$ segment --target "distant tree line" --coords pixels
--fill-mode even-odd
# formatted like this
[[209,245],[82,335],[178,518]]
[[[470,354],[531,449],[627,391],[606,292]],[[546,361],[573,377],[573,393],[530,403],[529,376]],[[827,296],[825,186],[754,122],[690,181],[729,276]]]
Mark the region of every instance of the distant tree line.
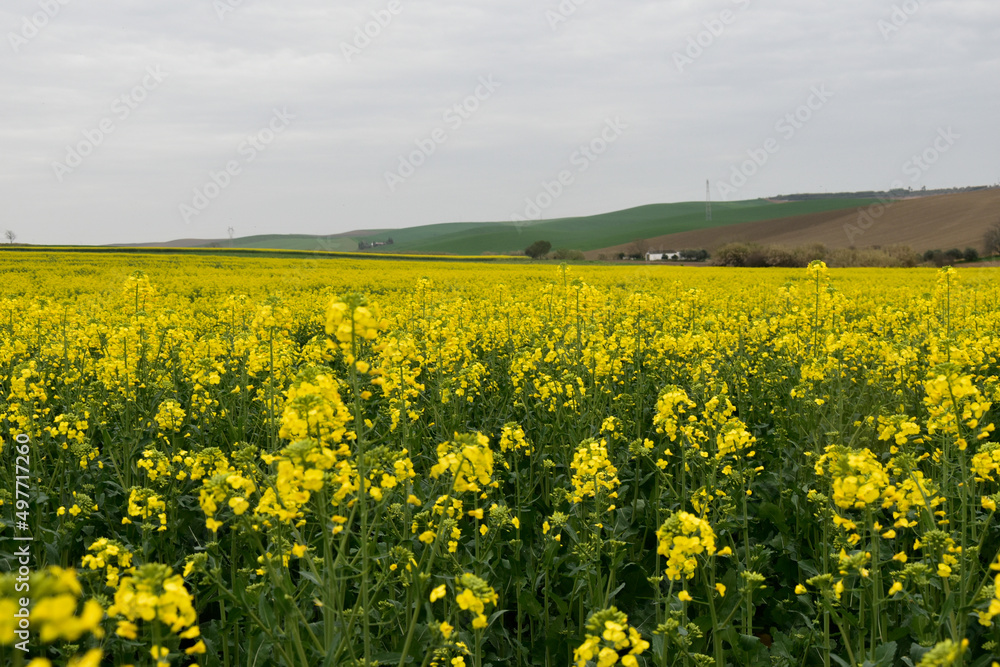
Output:
[[[708,261],[710,254],[707,249],[684,249],[679,251],[673,251],[665,252],[653,251],[653,254],[662,254],[665,256],[658,261],[675,261],[698,262]],[[617,259],[645,260],[650,251],[646,250],[641,251],[633,245],[628,252],[620,252],[616,255]]]
[[829,249],[821,243],[791,248],[750,243],[729,243],[715,250],[714,258],[717,265],[735,267],[774,267],[799,268],[806,267],[812,260],[822,260],[830,266],[843,267],[912,267],[920,264],[920,257],[907,246]]
[[[899,188],[886,191],[870,191],[823,193],[805,193],[786,195],[779,195],[772,198],[787,201],[805,201],[817,199],[867,199],[900,198],[914,194],[913,188],[907,189]],[[943,194],[952,194],[990,189],[991,186],[970,186],[964,187],[934,189],[930,190],[923,188],[918,191],[920,195],[927,196]]]
[[969,247],[963,251],[955,248],[945,251],[937,250],[927,250],[922,257],[924,262],[929,262],[934,264],[935,266],[940,267],[958,262],[971,262],[978,261],[980,257],[978,251],[974,248]]
[[525,255],[533,259],[549,259],[579,261],[584,260],[585,256],[583,251],[565,248],[560,248],[550,253],[552,246],[550,242],[543,240],[539,240],[534,242],[523,251]]

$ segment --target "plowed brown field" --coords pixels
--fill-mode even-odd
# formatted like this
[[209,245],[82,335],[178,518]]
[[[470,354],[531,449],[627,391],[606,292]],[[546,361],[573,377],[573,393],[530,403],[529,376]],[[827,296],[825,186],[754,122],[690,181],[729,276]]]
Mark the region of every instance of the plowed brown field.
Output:
[[[792,247],[821,243],[831,248],[908,245],[915,251],[971,247],[981,250],[983,235],[987,228],[1000,220],[1000,187],[975,192],[912,198],[894,201],[884,206],[877,205],[670,234],[648,239],[649,250],[714,249],[731,242],[745,242]],[[629,251],[630,243],[585,253],[589,258]]]

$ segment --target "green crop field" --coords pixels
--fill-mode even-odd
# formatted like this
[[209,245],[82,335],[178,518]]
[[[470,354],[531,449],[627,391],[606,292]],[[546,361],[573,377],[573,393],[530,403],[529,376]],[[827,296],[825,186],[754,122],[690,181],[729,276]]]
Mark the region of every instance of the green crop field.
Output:
[[830,199],[773,204],[765,200],[713,203],[713,221],[705,221],[705,203],[695,202],[649,205],[593,216],[534,221],[523,223],[508,222],[471,224],[459,223],[387,231],[371,236],[370,240],[384,240],[385,234],[393,236],[394,244],[384,249],[393,252],[427,252],[473,254],[488,252],[506,253],[522,250],[535,240],[547,240],[556,248],[591,250],[626,243],[639,238],[647,238],[678,232],[864,206],[876,200],[869,199]]
[[536,240],[547,240],[556,248],[593,250],[672,233],[865,206],[876,200],[830,198],[788,203],[773,203],[766,200],[753,200],[713,203],[713,221],[705,221],[704,202],[691,202],[647,205],[598,215],[523,222],[458,222],[424,225],[398,229],[376,229],[325,236],[298,234],[277,234],[249,236],[204,244],[241,249],[274,249],[343,252],[357,251],[359,242],[383,242],[392,237],[393,245],[375,247],[369,252],[459,254],[508,253],[522,250]]

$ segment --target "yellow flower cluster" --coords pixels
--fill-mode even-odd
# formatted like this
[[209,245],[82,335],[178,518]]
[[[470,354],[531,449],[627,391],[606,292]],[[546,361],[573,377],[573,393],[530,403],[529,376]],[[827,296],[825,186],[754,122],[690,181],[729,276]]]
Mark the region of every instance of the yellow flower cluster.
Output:
[[916,667],[957,667],[964,664],[964,656],[968,649],[969,641],[964,639],[957,643],[949,639],[946,639],[938,643],[922,657]]
[[271,297],[264,303],[257,307],[250,327],[261,334],[267,334],[266,338],[271,337],[291,327],[293,322],[292,310],[282,304],[279,298]]
[[145,309],[147,305],[150,305],[156,294],[156,290],[145,271],[141,270],[135,270],[126,279],[122,285],[122,292],[128,303],[134,307],[133,315]]
[[983,482],[988,480],[994,482],[998,480],[993,475],[1000,473],[1000,443],[988,442],[982,445],[977,452],[971,459],[971,467],[977,482]]
[[167,434],[176,433],[180,431],[183,425],[186,414],[179,402],[174,399],[168,399],[160,403],[154,419],[159,427],[161,433]]
[[[1000,615],[1000,574],[994,575],[993,595],[990,597],[987,609],[978,611],[978,619],[980,624],[988,627],[993,625],[993,618]],[[991,564],[991,569],[996,570],[1000,570],[1000,563],[995,563]]]
[[717,457],[721,458],[727,455],[738,453],[753,446],[757,439],[750,434],[745,425],[741,420],[733,418],[724,423],[720,429],[716,437],[717,447]]
[[456,601],[462,610],[471,612],[474,617],[472,623],[473,629],[482,629],[487,627],[488,621],[485,612],[487,605],[496,605],[498,601],[498,594],[482,579],[470,573],[462,573],[457,582],[457,587],[461,587],[462,591],[456,596]]
[[881,441],[888,441],[892,439],[896,447],[907,444],[911,437],[919,435],[920,428],[915,419],[903,414],[897,414],[890,417],[879,416],[878,421],[878,439]]
[[450,472],[454,477],[452,488],[455,493],[480,492],[485,487],[490,486],[493,473],[494,457],[489,445],[489,439],[481,433],[476,432],[472,434],[454,434],[454,440],[441,443],[437,446],[438,461],[430,470],[431,477],[436,479],[446,472]]
[[[29,590],[21,586],[21,591],[30,590],[31,607],[28,620],[32,639],[47,645],[60,641],[76,642],[88,633],[99,639],[105,634],[100,625],[104,617],[104,609],[95,599],[86,600],[80,607],[82,589],[74,570],[52,566],[31,575],[28,581]],[[14,632],[24,629],[16,615],[20,609],[20,600],[24,595],[15,592],[15,574],[0,576],[0,590],[7,591],[0,599],[0,646],[12,645],[20,639]]]
[[825,452],[815,463],[815,473],[821,477],[830,477],[832,486],[832,499],[839,508],[862,508],[873,505],[878,501],[889,482],[889,477],[873,453],[867,449],[858,450],[838,445],[831,445],[826,448]]
[[597,667],[610,667],[620,663],[624,667],[638,667],[637,656],[641,655],[650,645],[635,628],[629,625],[627,616],[613,606],[607,609],[591,614],[586,623],[586,636],[584,642],[574,650],[574,667],[586,667],[593,661]]
[[379,358],[378,366],[373,372],[372,384],[380,388],[383,395],[390,400],[390,431],[396,431],[404,414],[412,421],[418,420],[421,412],[411,409],[426,387],[419,379],[423,370],[422,365],[426,362],[426,358],[421,352],[411,337],[392,337],[378,344],[377,349]]
[[67,448],[67,443],[75,442],[80,444],[84,443],[86,439],[86,435],[89,425],[89,412],[84,411],[84,416],[81,418],[76,415],[70,414],[65,414],[57,415],[54,419],[54,424],[43,428],[44,432],[48,433],[51,438],[64,440],[63,449]]
[[[151,482],[155,482],[168,483],[175,473],[174,467],[170,458],[165,454],[154,448],[144,450],[142,458],[136,464],[137,468],[145,473]],[[183,459],[180,453],[176,458],[179,461]]]
[[368,465],[365,489],[369,495],[377,501],[382,501],[385,495],[395,489],[402,489],[416,477],[412,461],[409,456],[409,450],[392,450],[384,446],[379,446],[367,453]]
[[60,506],[56,512],[57,516],[63,516],[68,512],[73,518],[82,517],[85,519],[98,510],[98,505],[94,503],[90,497],[86,494],[73,491],[72,496],[74,503],[68,507]]
[[658,544],[657,553],[667,557],[665,575],[671,580],[691,579],[694,575],[697,565],[696,557],[702,554],[712,555],[716,553],[715,534],[711,526],[707,521],[685,511],[679,511],[672,514],[657,531]]
[[[169,566],[149,562],[134,570],[122,579],[114,597],[114,604],[107,610],[109,617],[122,617],[117,624],[116,634],[129,639],[136,639],[138,631],[138,622],[158,622],[164,625],[168,631],[182,639],[194,639],[200,636],[196,612],[193,606],[193,600],[180,575],[174,574]],[[185,650],[187,654],[205,653],[206,649],[204,642],[200,640]],[[169,652],[163,647],[158,647],[164,652],[154,657],[165,663],[164,659]]]
[[672,441],[676,441],[679,431],[679,425],[683,417],[684,413],[697,406],[682,388],[674,386],[668,386],[662,390],[657,402],[656,411],[654,415],[653,422],[656,427],[656,432],[666,436]]
[[992,405],[982,394],[971,375],[959,373],[954,365],[942,364],[933,371],[930,378],[923,384],[926,394],[924,402],[929,414],[927,425],[928,434],[933,435],[940,430],[954,439],[960,450],[964,450],[969,446],[965,434],[971,434],[978,440],[985,440],[995,429],[994,423],[982,424],[981,420]]
[[828,269],[826,263],[821,260],[813,260],[808,264],[806,271],[809,280],[818,281],[828,277]]
[[375,340],[380,330],[387,328],[388,322],[380,319],[375,311],[368,307],[367,299],[357,294],[349,294],[343,299],[335,299],[326,310],[326,333],[334,338],[336,343],[330,342],[331,347],[338,347],[344,356],[345,363],[355,366],[359,372],[366,373],[369,369],[368,363],[357,360],[362,342]]
[[83,557],[82,566],[91,570],[106,569],[106,585],[115,589],[119,584],[119,575],[121,571],[132,567],[133,554],[126,547],[116,540],[110,540],[106,538],[99,538],[88,547],[88,554]]
[[[340,443],[346,438],[353,438],[346,428],[352,417],[346,406],[342,402],[337,382],[328,369],[315,366],[309,366],[300,372],[291,386],[286,392],[286,399],[281,418],[280,438],[292,441],[311,438],[326,445]],[[350,453],[345,447],[336,451],[341,457]]]
[[912,516],[913,512],[918,512],[926,508],[928,518],[932,519],[936,508],[945,503],[945,498],[940,495],[938,489],[932,480],[926,479],[922,471],[915,470],[899,484],[891,484],[884,489],[882,507],[887,508],[894,507],[893,516],[894,528],[906,528],[916,526],[918,522]]
[[314,493],[328,485],[333,488],[332,502],[337,505],[358,488],[357,474],[349,459],[340,458],[341,449],[334,450],[311,439],[295,441],[281,450],[278,456],[270,455],[261,456],[266,463],[278,463],[273,485],[265,489],[254,513],[269,518],[274,518],[283,523],[292,523],[302,520],[305,511],[304,507]]
[[[154,516],[160,521],[156,531],[163,532],[167,530],[166,502],[161,497],[146,487],[133,487],[130,492],[127,510],[129,517],[138,517],[144,520]],[[122,519],[123,524],[132,523],[127,517]]]
[[206,516],[206,527],[214,532],[223,524],[215,517],[220,507],[223,503],[230,508],[235,516],[242,516],[250,506],[250,496],[256,489],[254,482],[234,472],[222,472],[205,479],[199,492],[199,503]]
[[570,467],[574,472],[571,481],[573,488],[571,500],[576,503],[581,503],[586,497],[595,498],[606,493],[608,498],[617,498],[616,490],[620,483],[617,474],[617,470],[608,457],[607,444],[605,440],[586,439],[577,447]]
[[524,432],[521,426],[515,423],[507,423],[501,429],[499,445],[502,452],[514,451],[527,455],[531,454],[533,450],[531,444],[526,440]]
[[175,479],[179,481],[189,480],[196,481],[205,477],[232,471],[232,467],[226,454],[216,447],[209,447],[194,453],[179,448],[171,457],[154,448],[146,449],[136,465],[149,479],[155,486],[164,487]]

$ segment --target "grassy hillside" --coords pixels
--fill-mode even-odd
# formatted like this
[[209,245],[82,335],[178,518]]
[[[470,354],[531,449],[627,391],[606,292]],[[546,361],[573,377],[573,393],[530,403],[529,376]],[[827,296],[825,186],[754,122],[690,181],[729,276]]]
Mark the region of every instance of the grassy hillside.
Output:
[[231,239],[199,239],[189,238],[157,243],[117,244],[110,247],[125,248],[185,248],[240,249],[263,249],[309,251],[352,252],[357,251],[358,239],[365,235],[379,233],[378,230],[324,236],[297,234],[272,234],[248,236]]
[[337,252],[348,252],[357,250],[357,241],[351,237],[344,236],[319,237],[310,235],[290,234],[274,234],[272,235],[260,235],[238,238],[228,241],[216,242],[217,246],[224,248],[228,247],[246,249],[318,250]]
[[564,248],[588,251],[631,243],[635,239],[643,239],[679,233],[728,227],[757,221],[778,219],[839,210],[849,210],[872,203],[872,199],[852,199],[839,197],[779,203],[763,200],[713,203],[713,221],[705,221],[704,202],[691,202],[648,205],[592,216],[522,222],[458,222],[433,224],[397,229],[369,229],[322,236],[301,234],[270,234],[224,239],[183,239],[162,243],[126,244],[147,247],[192,247],[356,252],[359,242],[384,242],[391,237],[394,244],[371,249],[367,252],[471,255],[519,252],[536,240],[548,240],[555,249]]
[[258,235],[228,239],[186,239],[182,241],[154,244],[126,244],[126,245],[203,247],[253,249],[312,250],[316,251],[349,252],[357,251],[359,241],[384,241],[388,238],[393,238],[395,245],[383,248],[384,252],[396,253],[400,243],[408,244],[426,242],[460,233],[491,227],[495,223],[441,223],[401,229],[389,229],[363,230],[325,236],[300,234],[274,234]]
[[[370,241],[383,241],[390,237],[394,240],[394,245],[399,247],[427,243],[434,243],[440,240],[464,234],[474,236],[496,227],[499,223],[485,222],[455,222],[431,224],[407,228],[379,230],[373,233],[356,234],[356,239]],[[390,252],[397,252],[397,248],[393,247],[386,250]]]
[[485,252],[507,253],[522,250],[535,240],[547,240],[556,248],[591,250],[630,242],[634,240],[693,230],[701,230],[752,222],[862,206],[874,200],[829,199],[775,204],[765,200],[713,203],[713,221],[705,221],[704,203],[698,202],[649,205],[593,216],[536,221],[528,223],[456,223],[381,232],[368,238],[381,241],[386,233],[394,238],[394,245],[384,249],[393,252],[477,254]]

